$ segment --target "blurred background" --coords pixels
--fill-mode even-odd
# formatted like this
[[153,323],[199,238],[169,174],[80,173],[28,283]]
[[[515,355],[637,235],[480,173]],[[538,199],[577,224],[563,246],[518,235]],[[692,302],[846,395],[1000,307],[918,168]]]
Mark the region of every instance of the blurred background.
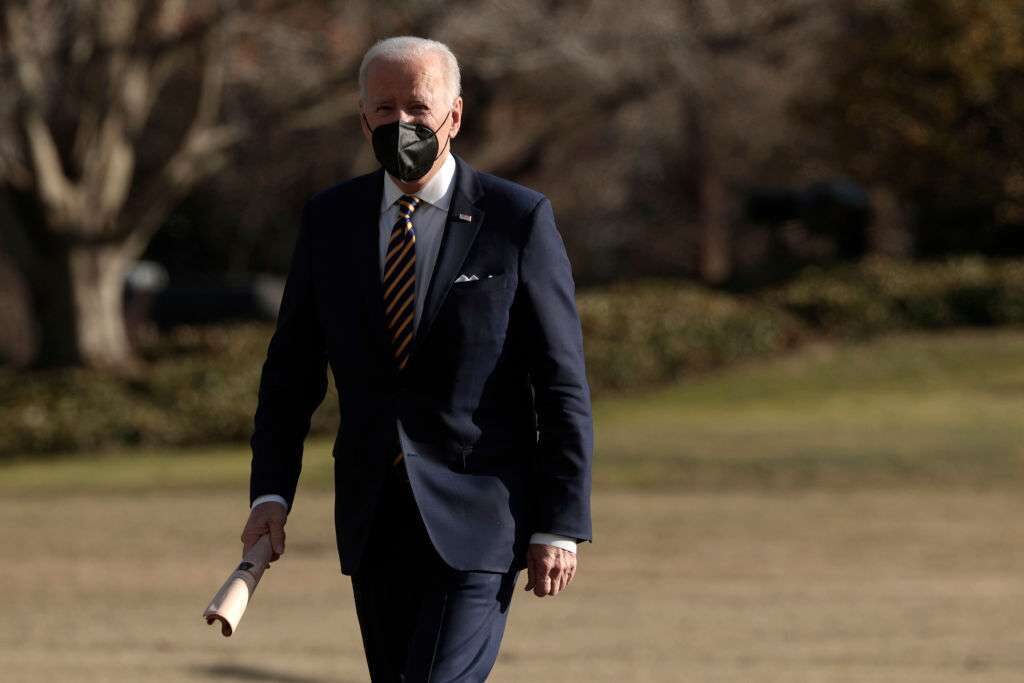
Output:
[[248,445],[259,379],[304,201],[322,188],[377,167],[359,130],[356,73],[363,52],[379,38],[411,33],[445,41],[461,60],[466,116],[454,150],[477,168],[524,183],[550,196],[574,266],[596,416],[595,544],[581,548],[581,571],[571,590],[553,601],[518,597],[494,680],[1019,681],[1024,674],[1024,478],[1024,5],[1018,0],[584,0],[66,0],[1,0],[0,10],[0,521],[5,542],[0,651],[5,680],[359,681],[366,677],[347,580],[339,575],[331,525],[331,440],[340,418],[332,390],[314,418],[286,559],[275,565],[237,636],[225,642],[197,616],[239,555],[236,540],[247,513]]

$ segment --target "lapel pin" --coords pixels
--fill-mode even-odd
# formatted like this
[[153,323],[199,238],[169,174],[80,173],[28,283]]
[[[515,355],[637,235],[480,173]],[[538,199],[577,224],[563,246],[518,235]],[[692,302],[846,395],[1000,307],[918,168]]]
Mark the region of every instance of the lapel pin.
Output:
[[463,213],[459,213],[457,218],[461,221],[466,222],[472,222],[472,216],[471,214]]

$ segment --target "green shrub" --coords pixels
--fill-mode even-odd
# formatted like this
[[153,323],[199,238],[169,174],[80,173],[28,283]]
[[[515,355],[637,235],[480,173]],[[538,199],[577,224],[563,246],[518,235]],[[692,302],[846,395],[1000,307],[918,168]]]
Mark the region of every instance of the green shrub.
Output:
[[718,367],[740,359],[776,352],[794,344],[799,335],[799,326],[793,318],[775,308],[713,292],[690,285],[667,281],[647,281],[582,292],[578,299],[590,380],[594,391],[634,389],[670,382],[688,373]]
[[[1024,323],[1024,261],[989,261],[966,258],[939,263],[919,264],[877,259],[831,270],[809,269],[789,284],[757,298],[744,299],[675,281],[636,282],[580,292],[578,297],[590,382],[595,393],[649,388],[740,360],[775,353],[797,344],[809,332],[846,337],[862,337],[898,330]],[[269,323],[181,328],[141,350],[151,364],[137,379],[124,379],[81,368],[27,373],[0,368],[0,455],[90,450],[120,446],[180,446],[219,442],[245,442],[251,435],[260,372],[273,327]],[[332,434],[339,420],[333,385],[313,419],[312,434]]]
[[828,334],[850,337],[864,337],[891,331],[1024,323],[1024,263],[1015,261],[989,261],[973,257],[931,263],[917,263],[883,259],[870,259],[858,264],[828,270],[810,268],[789,284],[765,296],[766,302],[786,309],[814,327]]
[[[78,451],[124,446],[182,446],[216,442],[245,442],[251,435],[260,372],[273,327],[264,323],[210,327],[182,327],[141,351],[151,364],[137,379],[129,380],[86,369],[66,369],[27,373],[0,368],[0,455]],[[742,358],[774,352],[794,342],[798,329],[792,318],[774,309],[668,281],[624,285],[581,293],[579,301],[591,382],[596,392],[640,388],[671,381],[689,372],[717,367]],[[312,434],[331,434],[339,421],[333,382],[326,400],[313,418]]]
[[[18,373],[9,369],[0,369],[0,395],[5,398],[0,410],[0,455],[89,450],[123,446],[182,446],[218,442],[244,442],[251,436],[260,372],[273,327],[264,323],[226,326],[180,328],[141,352],[151,359],[148,368],[136,379],[126,379],[87,369],[60,369]],[[329,389],[328,398],[314,417],[313,433],[326,433],[337,426],[337,403]]]

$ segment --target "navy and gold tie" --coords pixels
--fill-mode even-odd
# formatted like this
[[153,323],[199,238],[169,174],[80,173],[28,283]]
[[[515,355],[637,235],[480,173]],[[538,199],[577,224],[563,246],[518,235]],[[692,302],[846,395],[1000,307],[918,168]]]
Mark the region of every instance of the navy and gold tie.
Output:
[[399,207],[399,217],[391,232],[387,250],[383,280],[385,315],[388,332],[392,342],[393,355],[398,369],[402,370],[406,367],[410,354],[414,328],[416,290],[415,275],[415,233],[411,217],[421,200],[417,197],[404,195],[397,200]]
[[[386,325],[391,339],[394,359],[399,370],[403,370],[408,362],[414,330],[416,289],[415,276],[415,232],[411,218],[421,199],[404,195],[396,201],[399,205],[399,217],[391,232],[387,250],[383,280]],[[403,457],[401,450],[392,463],[397,465]]]

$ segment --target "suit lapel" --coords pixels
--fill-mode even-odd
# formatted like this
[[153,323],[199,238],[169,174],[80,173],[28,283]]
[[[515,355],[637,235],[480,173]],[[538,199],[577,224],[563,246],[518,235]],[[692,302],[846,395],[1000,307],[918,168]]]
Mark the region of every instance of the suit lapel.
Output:
[[374,347],[387,350],[390,359],[390,341],[387,337],[383,301],[382,274],[380,268],[380,245],[379,241],[380,205],[383,188],[383,169],[368,176],[366,186],[360,190],[359,204],[354,214],[354,229],[356,233],[355,254],[366,254],[367,258],[356,258],[359,291],[365,292],[368,330],[374,339]]
[[433,271],[415,339],[415,344],[412,354],[413,359],[429,332],[454,281],[458,276],[470,249],[484,221],[484,212],[476,206],[481,190],[475,171],[459,158],[455,157],[457,164],[455,188],[436,263]]

